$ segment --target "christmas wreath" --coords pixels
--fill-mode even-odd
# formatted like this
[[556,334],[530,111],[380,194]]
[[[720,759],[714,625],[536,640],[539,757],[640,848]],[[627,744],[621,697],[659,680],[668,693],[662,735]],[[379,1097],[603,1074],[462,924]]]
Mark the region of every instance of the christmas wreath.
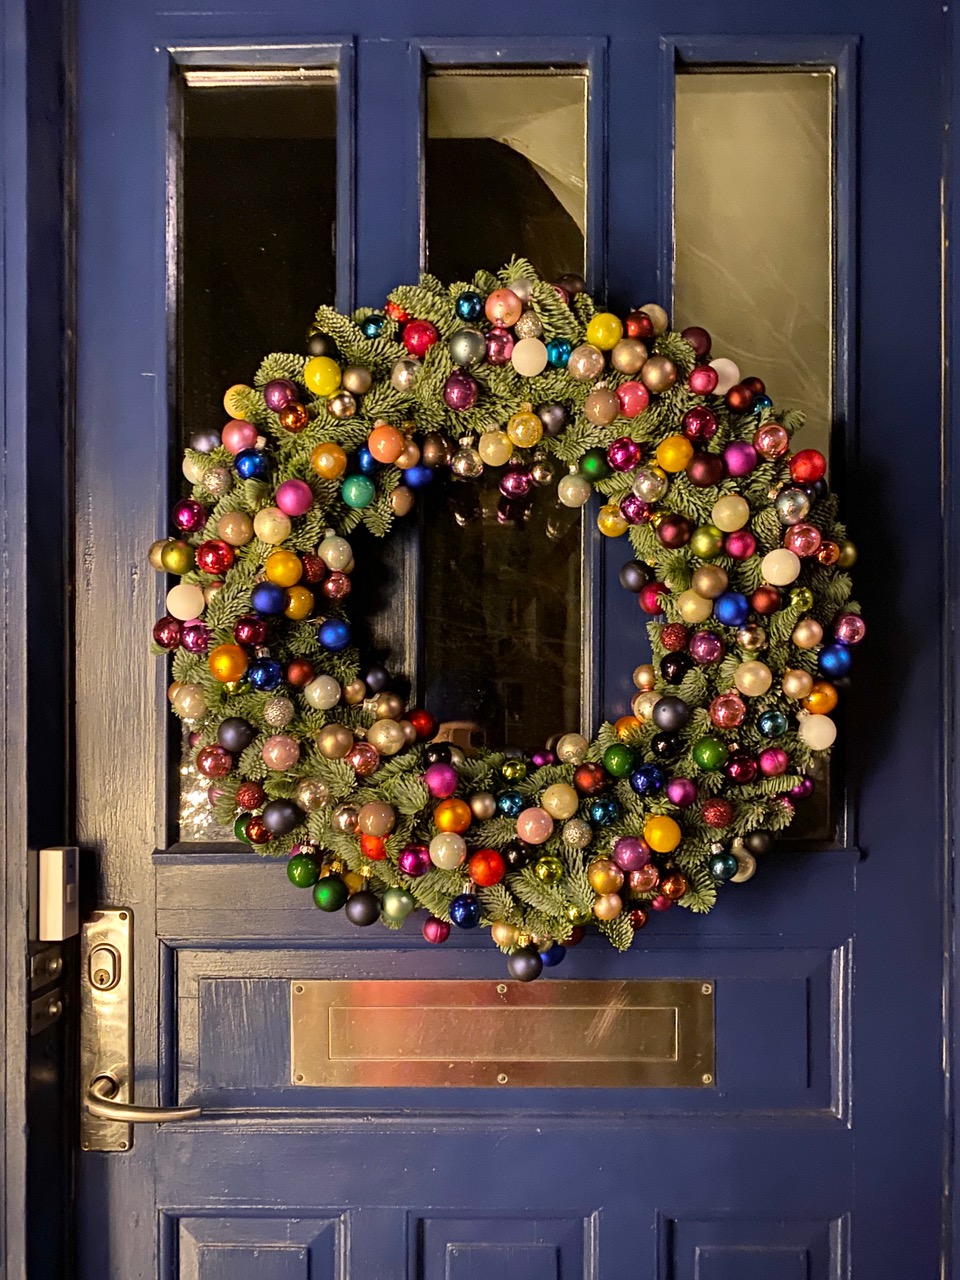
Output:
[[[259,851],[288,858],[288,876],[326,912],[342,909],[354,924],[398,926],[419,907],[427,912],[422,936],[440,944],[452,931],[488,924],[516,979],[534,979],[594,924],[621,950],[652,914],[678,906],[705,913],[724,883],[746,881],[813,784],[810,771],[834,741],[837,688],[865,631],[845,573],[856,557],[825,481],[825,458],[813,448],[789,453],[800,414],[776,411],[759,378],[743,378],[731,360],[711,357],[711,337],[699,326],[672,332],[662,307],[646,304],[622,318],[597,308],[577,276],[545,283],[525,260],[514,260],[501,271],[447,287],[431,276],[393,290],[382,312],[318,309],[304,355],[272,354],[262,362],[252,385],[232,385],[223,399],[229,422],[192,438],[182,465],[193,491],[173,506],[174,536],[154,543],[149,558],[158,571],[177,576],[153,635],[158,653],[172,652],[171,706],[182,719],[218,818]],[[527,502],[534,486],[555,485],[558,503],[578,509],[600,494],[599,531],[632,545],[620,578],[647,616],[653,663],[637,666],[632,713],[600,727],[592,741],[571,731],[526,752],[470,752],[436,739],[438,725],[428,709],[410,707],[382,666],[361,663],[345,606],[356,567],[350,537],[360,526],[383,538],[427,484],[467,484],[494,468],[507,506]]]

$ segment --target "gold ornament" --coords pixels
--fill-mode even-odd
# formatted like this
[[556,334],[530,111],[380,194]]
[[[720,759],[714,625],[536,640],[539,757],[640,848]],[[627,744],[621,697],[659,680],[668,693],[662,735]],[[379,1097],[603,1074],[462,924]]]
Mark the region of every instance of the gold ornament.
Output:
[[649,691],[655,687],[656,679],[656,673],[652,664],[644,663],[636,667],[633,673],[633,682],[636,688],[642,691]]
[[356,395],[362,395],[369,391],[372,384],[372,376],[370,370],[361,366],[348,366],[342,372],[342,385],[346,391]]
[[624,879],[623,871],[612,859],[598,858],[591,862],[587,868],[587,877],[592,888],[599,894],[611,894],[616,892],[622,887]]
[[597,526],[601,533],[608,537],[620,537],[628,530],[628,523],[621,514],[619,506],[613,502],[602,506],[597,517]]
[[405,485],[398,485],[390,494],[391,507],[395,515],[402,517],[408,514],[413,507],[415,499],[413,491]]
[[164,548],[172,539],[168,538],[164,538],[155,541],[151,544],[148,555],[150,566],[159,572],[164,572],[164,566],[161,559],[161,555]]
[[623,907],[622,899],[615,893],[606,893],[598,896],[595,900],[593,906],[593,913],[599,920],[614,920],[621,914]]
[[819,622],[812,618],[807,617],[799,620],[794,628],[791,638],[794,644],[799,648],[805,650],[814,648],[820,643],[823,637],[823,629]]
[[508,461],[513,452],[513,444],[507,434],[498,430],[484,431],[479,439],[477,448],[481,458],[485,464],[492,466],[502,466]]
[[390,691],[384,691],[377,696],[374,707],[374,712],[377,719],[386,719],[397,720],[402,715],[405,708],[403,700],[398,694]]
[[743,649],[749,651],[757,651],[765,647],[767,642],[766,631],[756,624],[747,624],[737,630],[737,644]]
[[[540,442],[543,432],[543,425],[539,417],[528,407],[510,417],[506,432],[509,442],[521,448],[531,448]],[[482,449],[480,449],[481,457],[486,462]]]
[[633,699],[632,708],[634,713],[640,721],[647,722],[651,719],[653,710],[661,695],[652,689],[637,694]]
[[793,700],[800,700],[808,696],[813,686],[813,678],[808,672],[798,669],[788,669],[783,674],[781,686],[786,698]]
[[374,722],[367,731],[366,740],[383,756],[392,756],[398,753],[406,743],[406,736],[402,727],[395,719],[385,718]]
[[493,794],[487,791],[483,791],[472,794],[468,801],[473,817],[479,821],[486,821],[492,819],[496,814],[496,800]]
[[334,830],[347,834],[356,833],[359,813],[358,806],[347,804],[340,804],[333,812],[331,816],[331,824]]
[[363,702],[366,696],[366,686],[362,680],[356,679],[344,687],[343,692],[343,699],[347,705],[358,705]]
[[327,804],[329,797],[328,787],[321,780],[313,778],[304,778],[299,781],[294,793],[294,800],[302,809],[308,812],[319,810]]
[[764,663],[754,660],[740,664],[734,674],[734,683],[741,694],[752,697],[761,696],[769,690],[772,682],[772,674],[769,668]]
[[354,735],[348,727],[340,724],[330,724],[325,726],[319,731],[316,741],[319,753],[327,759],[343,759],[348,753],[354,742]]
[[619,372],[632,376],[640,372],[648,357],[647,347],[637,339],[623,338],[612,348],[610,360],[613,368]]
[[497,921],[491,925],[491,937],[498,946],[505,949],[513,947],[517,941],[519,933],[517,926],[501,921]]
[[677,599],[677,606],[680,614],[685,622],[693,624],[703,622],[712,615],[713,607],[711,600],[700,596],[694,589],[688,589],[681,593]]
[[692,577],[691,584],[693,591],[701,597],[708,600],[714,600],[725,592],[729,584],[728,576],[725,570],[715,565],[703,565],[695,570]]
[[575,789],[567,783],[554,783],[546,788],[540,796],[540,805],[553,819],[562,821],[572,817],[576,813],[579,806],[579,798]]

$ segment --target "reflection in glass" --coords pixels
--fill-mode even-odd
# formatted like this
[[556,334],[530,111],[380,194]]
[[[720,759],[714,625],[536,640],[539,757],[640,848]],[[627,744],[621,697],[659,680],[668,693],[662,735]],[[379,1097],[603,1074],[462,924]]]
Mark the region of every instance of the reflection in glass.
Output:
[[318,304],[335,301],[336,115],[336,79],[334,71],[261,72],[187,71],[182,82],[182,154],[179,199],[177,379],[180,439],[185,441],[194,431],[220,425],[222,395],[228,385],[251,380],[264,354],[276,350],[302,351],[306,328]]
[[833,77],[831,71],[693,70],[676,77],[675,226],[675,327],[701,323],[714,337],[714,353],[731,357],[745,373],[762,377],[775,404],[804,411],[803,445],[828,452],[832,405],[832,150]]
[[511,746],[537,750],[552,735],[580,728],[581,615],[580,513],[558,506],[555,485],[544,486],[520,502],[504,499],[498,490],[500,471],[487,471],[481,481],[430,486],[425,495],[422,528],[422,616],[423,652],[422,701],[441,721],[465,721],[479,727],[473,743],[495,749]]
[[459,68],[434,72],[427,80],[425,190],[427,265],[442,280],[469,280],[478,268],[497,269],[515,253],[527,257],[547,279],[584,270],[586,219],[586,160],[587,74],[581,69],[523,69],[504,71],[479,68]]

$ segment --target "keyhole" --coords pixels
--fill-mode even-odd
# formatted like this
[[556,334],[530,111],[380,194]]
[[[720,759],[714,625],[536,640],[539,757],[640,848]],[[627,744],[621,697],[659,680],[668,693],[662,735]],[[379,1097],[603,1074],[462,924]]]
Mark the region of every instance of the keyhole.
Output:
[[108,984],[110,980],[110,975],[105,969],[98,969],[94,975],[94,980],[97,986],[103,987]]

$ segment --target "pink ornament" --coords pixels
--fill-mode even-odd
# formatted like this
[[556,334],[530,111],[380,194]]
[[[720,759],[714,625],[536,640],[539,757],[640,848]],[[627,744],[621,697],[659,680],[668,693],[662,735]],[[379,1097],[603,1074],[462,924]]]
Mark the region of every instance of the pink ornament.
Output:
[[495,326],[489,330],[486,336],[487,362],[496,366],[501,366],[510,362],[515,344],[512,334],[505,328]]
[[638,596],[638,601],[641,608],[644,612],[655,617],[663,611],[660,602],[660,596],[669,592],[664,583],[654,582],[644,585]]
[[311,508],[313,501],[313,493],[309,485],[301,479],[291,479],[284,482],[277,488],[275,501],[278,508],[288,516],[293,517],[304,515]]
[[697,793],[695,785],[691,780],[684,777],[675,777],[668,781],[666,790],[667,796],[671,803],[679,807],[687,807],[696,801]]
[[647,893],[659,884],[659,869],[650,861],[643,866],[629,872],[628,877],[629,890],[634,893]]
[[759,457],[757,451],[752,444],[742,441],[733,441],[724,448],[724,461],[729,475],[736,477],[748,475],[758,466]]
[[198,730],[192,730],[187,736],[188,745],[192,748],[194,748],[198,746],[202,738],[202,733]]
[[789,763],[789,758],[784,750],[778,747],[769,747],[761,751],[758,758],[758,762],[761,773],[768,777],[776,777],[785,773]]
[[640,462],[641,454],[639,445],[633,440],[627,437],[615,439],[607,448],[607,461],[614,470],[625,472],[635,469]]
[[711,721],[715,726],[722,728],[734,728],[739,726],[743,721],[746,715],[746,706],[738,694],[733,692],[726,692],[715,697],[708,708]]
[[192,499],[185,499],[176,503],[172,511],[172,520],[177,529],[185,533],[191,533],[200,531],[207,521],[208,515],[207,509],[200,503]]
[[748,530],[743,529],[727,534],[724,540],[724,551],[733,558],[739,560],[747,560],[756,553],[757,543],[755,536]]
[[351,593],[352,585],[350,576],[338,571],[333,571],[323,583],[321,589],[324,596],[333,600],[341,600]]
[[368,777],[376,770],[380,762],[380,755],[376,748],[366,741],[357,741],[352,746],[344,759],[359,777]]
[[715,414],[705,406],[695,406],[684,414],[682,421],[682,428],[684,436],[689,440],[693,442],[707,441],[713,437],[717,429],[717,420]]
[[795,799],[804,799],[813,794],[815,787],[813,779],[807,776],[801,779],[799,783],[789,790],[789,796]]
[[456,771],[451,765],[438,762],[428,766],[423,775],[423,780],[430,795],[437,799],[447,798],[453,795],[458,784],[458,776]]
[[192,653],[201,654],[207,654],[211,639],[211,633],[209,629],[203,622],[197,621],[183,623],[181,641],[183,648]]
[[650,397],[647,389],[641,382],[629,381],[620,385],[615,392],[620,403],[620,411],[623,416],[629,419],[635,418],[649,406]]
[[759,454],[766,460],[774,460],[784,454],[789,446],[789,435],[780,423],[768,422],[758,429],[754,437],[753,443]]
[[253,448],[256,443],[258,435],[256,427],[252,424],[242,420],[232,420],[224,426],[221,435],[223,445],[230,453],[235,455],[246,449]]
[[463,411],[472,407],[476,403],[478,396],[478,385],[475,379],[468,373],[460,368],[452,372],[446,380],[443,390],[444,400],[448,407],[457,411]]
[[398,866],[401,872],[412,878],[418,878],[431,869],[432,864],[427,846],[420,844],[406,846],[398,856]]
[[725,651],[724,643],[718,635],[711,631],[698,631],[689,639],[688,651],[697,663],[705,665],[718,661],[723,655]]
[[553,833],[554,827],[553,818],[543,809],[539,807],[531,807],[522,811],[516,819],[516,829],[518,838],[531,845],[540,845],[547,841]]
[[438,341],[439,334],[435,326],[429,321],[415,319],[406,324],[402,333],[402,341],[410,355],[418,359],[422,359],[430,348]]
[[196,762],[199,772],[208,778],[219,778],[228,775],[233,767],[233,756],[219,745],[214,744],[203,748],[198,753]]
[[693,393],[700,395],[708,395],[714,392],[718,384],[719,379],[716,370],[709,365],[697,365],[690,373],[687,380],[688,386]]
[[814,525],[804,522],[800,522],[787,528],[784,534],[783,545],[802,559],[815,555],[821,545],[822,539],[820,532]]
[[449,937],[451,929],[450,924],[436,917],[429,916],[422,926],[422,935],[427,942],[436,945],[444,943]]
[[166,614],[156,622],[153,629],[153,638],[156,644],[162,648],[169,651],[175,650],[181,643],[182,625],[180,621]]
[[299,399],[298,390],[294,383],[286,379],[275,379],[265,385],[263,393],[264,400],[268,408],[277,413]]
[[531,761],[536,768],[546,767],[554,765],[558,762],[555,755],[552,751],[544,750],[534,751],[531,756]]
[[650,904],[653,910],[660,912],[664,912],[670,910],[676,905],[674,901],[661,894],[654,897]]
[[280,734],[269,737],[262,746],[262,758],[267,767],[276,771],[284,771],[290,769],[298,762],[300,755],[300,749],[297,741],[288,735]]
[[864,620],[858,615],[850,613],[844,613],[834,622],[834,635],[838,643],[849,646],[858,644],[864,639],[866,632],[866,626]]
[[631,872],[647,865],[651,859],[651,852],[649,847],[641,837],[625,836],[619,838],[615,843],[613,849],[613,860],[624,871]]
[[487,319],[494,325],[501,325],[509,328],[518,321],[523,311],[523,305],[521,299],[510,288],[502,288],[493,291],[486,299],[485,312]]
[[620,513],[627,522],[634,525],[647,523],[651,520],[653,513],[653,507],[635,494],[629,493],[620,500]]

